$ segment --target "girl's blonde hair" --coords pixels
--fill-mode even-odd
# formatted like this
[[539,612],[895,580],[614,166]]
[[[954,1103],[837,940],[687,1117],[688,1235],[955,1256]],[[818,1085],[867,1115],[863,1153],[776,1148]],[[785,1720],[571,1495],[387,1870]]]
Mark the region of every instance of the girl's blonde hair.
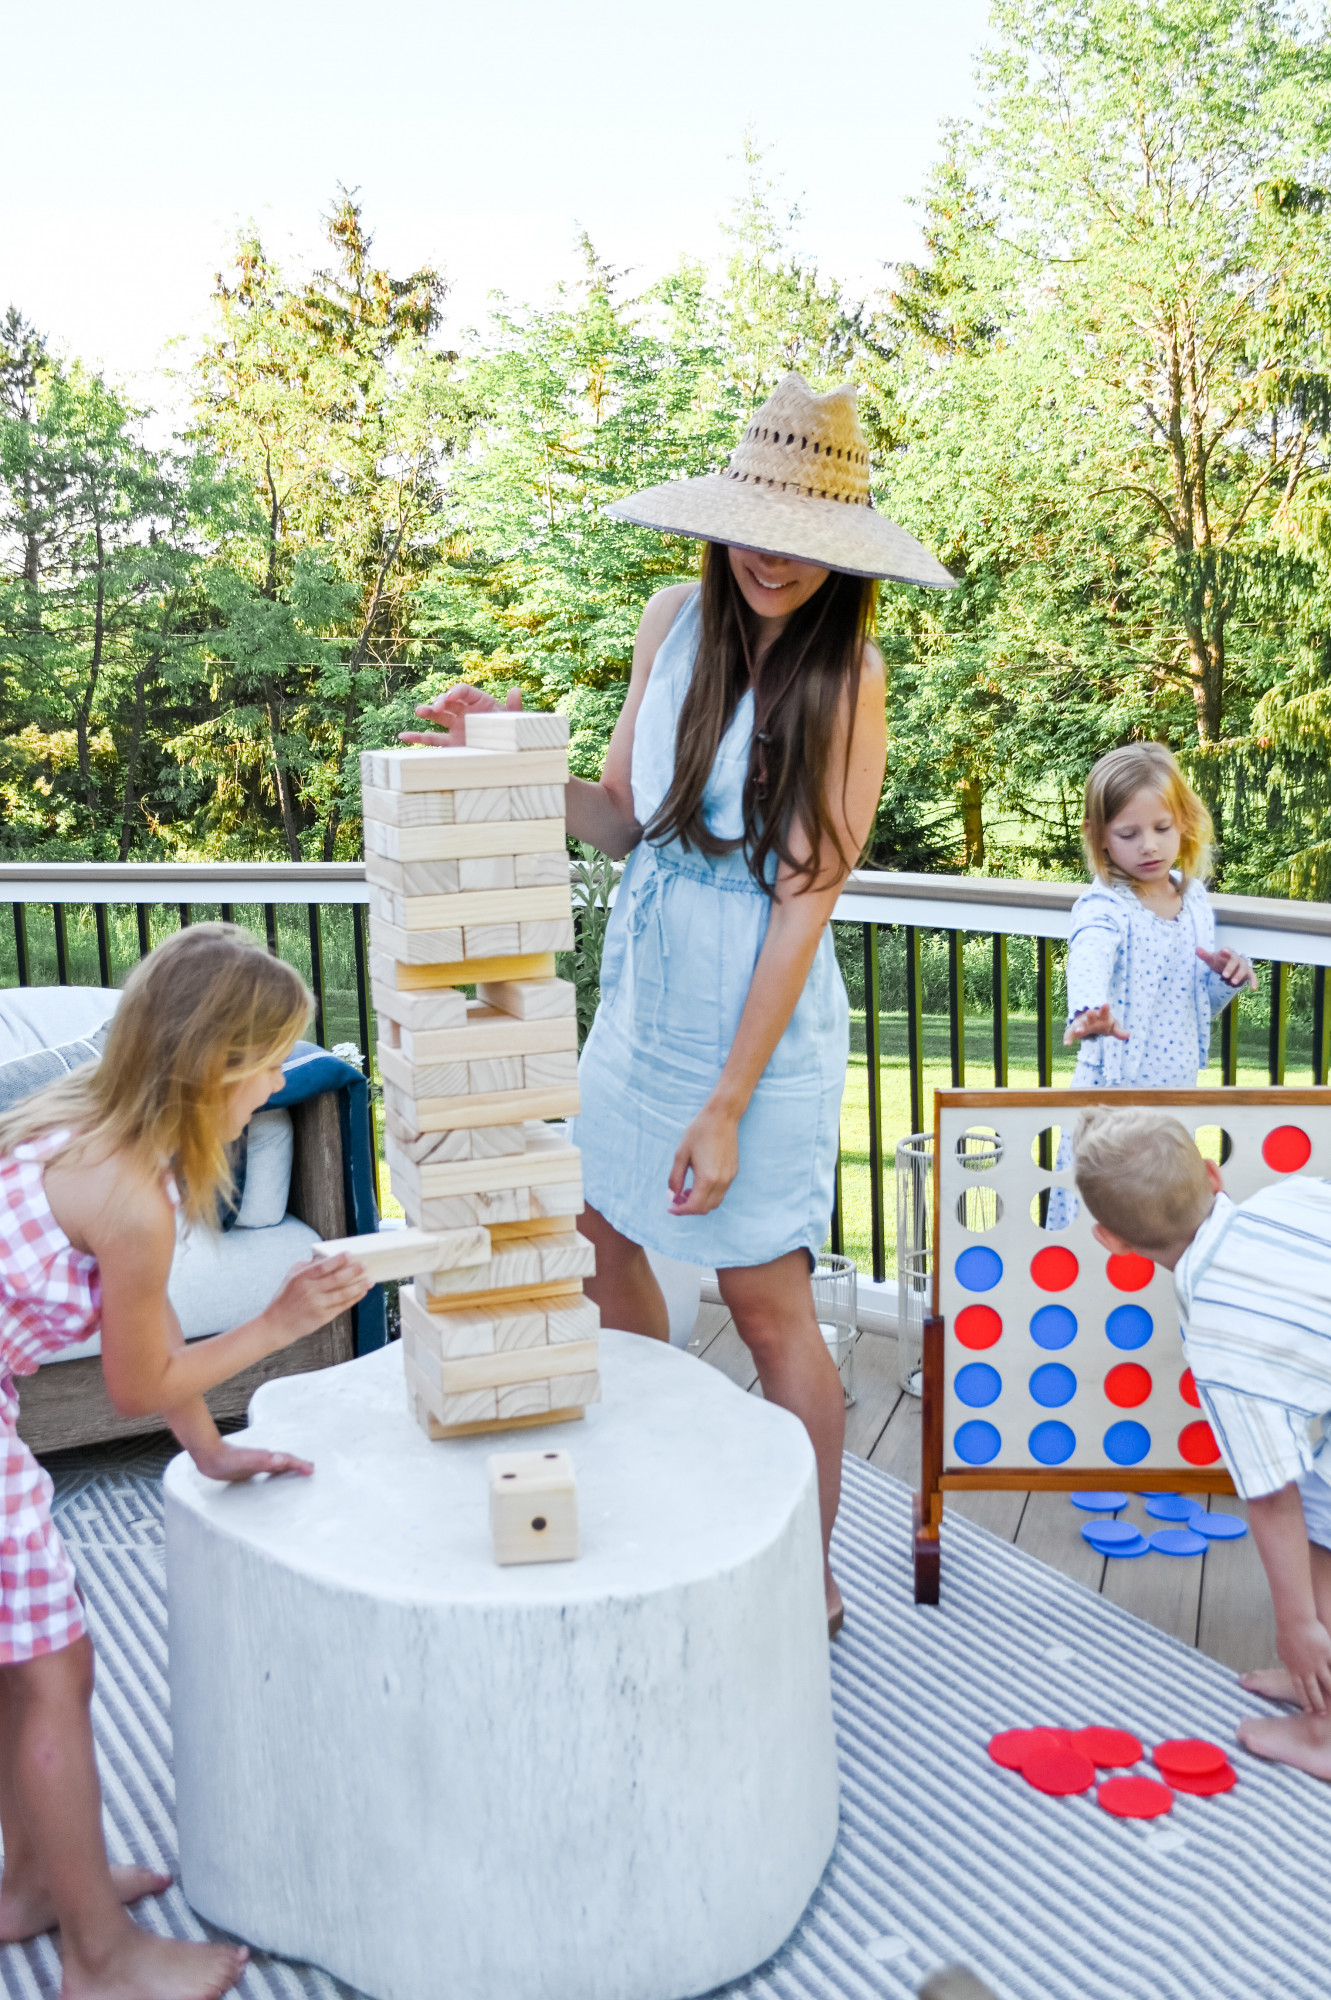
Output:
[[1187,784],[1170,749],[1156,742],[1141,742],[1115,749],[1097,761],[1086,783],[1083,844],[1091,874],[1116,882],[1130,879],[1112,861],[1107,851],[1107,828],[1139,790],[1148,789],[1160,795],[1179,829],[1180,846],[1177,864],[1184,877],[1205,880],[1210,873],[1213,826],[1206,804]]
[[313,1000],[298,974],[234,924],[202,923],[179,932],[151,952],[129,976],[100,1060],[35,1093],[0,1118],[0,1154],[42,1134],[68,1126],[73,1136],[59,1154],[118,1153],[149,1179],[170,1167],[178,1181],[187,1219],[215,1224],[219,1199],[232,1189],[224,1122],[227,1090],[236,1082],[286,1058],[305,1024]]

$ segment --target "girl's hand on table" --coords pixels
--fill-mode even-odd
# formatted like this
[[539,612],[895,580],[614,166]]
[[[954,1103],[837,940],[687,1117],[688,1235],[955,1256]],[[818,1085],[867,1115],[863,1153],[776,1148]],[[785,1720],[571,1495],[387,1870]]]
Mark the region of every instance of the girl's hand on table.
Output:
[[1081,1010],[1066,1027],[1063,1039],[1065,1047],[1083,1040],[1107,1035],[1125,1041],[1130,1038],[1128,1032],[1117,1024],[1108,1002],[1096,1007]]
[[220,1438],[215,1443],[190,1451],[193,1462],[204,1476],[218,1481],[243,1482],[259,1474],[277,1475],[291,1473],[308,1476],[314,1471],[312,1463],[291,1454],[230,1445]]
[[282,1348],[334,1320],[363,1297],[372,1285],[364,1266],[345,1253],[333,1258],[311,1258],[290,1271],[280,1291],[262,1316],[274,1335],[273,1349]]
[[[709,1213],[719,1206],[739,1170],[738,1119],[725,1112],[706,1105],[687,1129],[677,1151],[669,1178],[671,1197],[669,1213],[678,1216]],[[691,1169],[693,1182],[686,1188],[685,1181]]]
[[521,689],[513,688],[503,703],[484,691],[466,684],[458,684],[428,703],[414,709],[417,716],[427,721],[442,725],[442,731],[400,731],[399,741],[410,743],[421,743],[444,747],[465,747],[466,714],[491,712],[499,709],[520,710],[522,706]]
[[1233,988],[1246,987],[1257,991],[1258,978],[1250,961],[1241,954],[1225,949],[1209,952],[1197,946],[1197,956],[1215,973]]

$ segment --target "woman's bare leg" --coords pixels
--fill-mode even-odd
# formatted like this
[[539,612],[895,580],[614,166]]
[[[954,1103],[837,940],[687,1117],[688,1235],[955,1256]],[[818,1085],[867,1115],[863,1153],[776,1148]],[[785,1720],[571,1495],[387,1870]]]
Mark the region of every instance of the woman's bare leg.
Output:
[[814,1309],[807,1254],[801,1249],[761,1266],[718,1270],[721,1295],[754,1359],[765,1399],[790,1411],[803,1422],[813,1444],[817,1463],[829,1618],[841,1611],[841,1597],[826,1558],[839,1503],[844,1435],[844,1396],[839,1374],[818,1325]]
[[51,1899],[60,1926],[64,2000],[216,2000],[239,1980],[249,1954],[242,1949],[164,1939],[140,1930],[127,1915],[108,1866],[102,1830],[101,1801],[90,1719],[93,1667],[92,1645],[85,1636],[68,1647],[27,1662],[0,1668],[8,1711],[9,1757],[0,1769],[0,1800],[5,1834],[16,1827],[28,1869]]
[[669,1322],[665,1301],[644,1249],[620,1233],[589,1205],[578,1220],[578,1230],[595,1244],[597,1268],[595,1277],[586,1279],[584,1289],[600,1309],[602,1323],[662,1341],[669,1340]]

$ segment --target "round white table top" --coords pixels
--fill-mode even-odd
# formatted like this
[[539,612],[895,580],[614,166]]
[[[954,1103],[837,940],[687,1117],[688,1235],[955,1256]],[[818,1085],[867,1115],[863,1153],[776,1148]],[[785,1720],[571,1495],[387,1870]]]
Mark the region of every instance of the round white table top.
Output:
[[[815,1473],[812,1449],[802,1424],[787,1412],[741,1391],[718,1371],[664,1344],[612,1330],[601,1335],[602,1402],[589,1407],[584,1421],[435,1442],[426,1437],[408,1411],[398,1344],[328,1370],[280,1378],[258,1389],[244,1442],[313,1459],[315,1474],[230,1485],[205,1479],[183,1453],[166,1470],[167,1498],[204,1520],[212,1533],[236,1540],[308,1577],[379,1600],[509,1607],[643,1596],[728,1572],[750,1561],[779,1538]],[[572,1454],[578,1486],[580,1553],[577,1561],[500,1567],[492,1560],[487,1457],[554,1447]]]

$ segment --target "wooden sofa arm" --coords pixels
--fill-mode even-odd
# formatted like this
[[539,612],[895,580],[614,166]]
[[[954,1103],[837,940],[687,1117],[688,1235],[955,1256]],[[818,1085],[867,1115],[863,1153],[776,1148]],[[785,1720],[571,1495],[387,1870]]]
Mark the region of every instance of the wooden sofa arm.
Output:
[[[99,1356],[49,1364],[20,1384],[19,1436],[39,1455],[132,1436],[157,1433],[164,1429],[159,1415],[125,1418],[116,1412],[106,1392]],[[347,1234],[339,1106],[336,1094],[329,1092],[292,1106],[293,1164],[288,1210],[326,1239]],[[355,1350],[352,1318],[349,1312],[293,1345],[234,1377],[207,1395],[208,1404],[219,1424],[233,1426],[243,1419],[257,1386],[274,1377],[319,1369],[353,1358]]]

